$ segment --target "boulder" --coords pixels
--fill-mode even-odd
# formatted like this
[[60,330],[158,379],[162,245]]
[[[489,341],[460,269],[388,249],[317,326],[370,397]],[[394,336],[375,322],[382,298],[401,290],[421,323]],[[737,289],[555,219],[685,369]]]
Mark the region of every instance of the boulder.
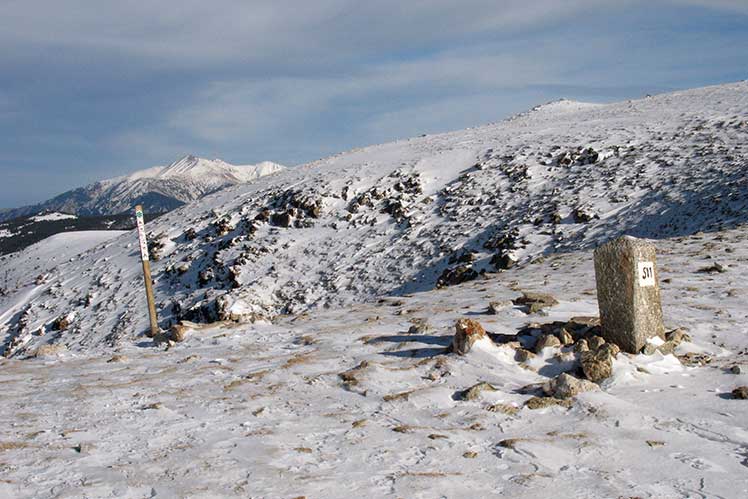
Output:
[[273,213],[269,219],[271,224],[275,226],[287,228],[292,225],[292,218],[290,214],[286,211],[278,213]]
[[580,379],[566,373],[562,373],[551,381],[549,385],[550,392],[556,399],[568,399],[574,397],[580,393],[588,391],[593,391],[599,389],[598,385],[588,380]]
[[560,341],[562,345],[570,345],[574,343],[574,339],[571,333],[564,328],[562,328],[558,334],[558,338]]
[[453,268],[448,268],[443,271],[436,283],[436,287],[440,288],[460,284],[477,278],[479,274],[468,264],[464,264]]
[[171,326],[169,333],[168,338],[169,339],[175,342],[182,342],[186,337],[188,329],[185,325],[181,324],[175,324]]
[[589,351],[589,348],[587,340],[582,338],[582,339],[577,340],[573,347],[573,351],[579,353],[587,351]]
[[544,348],[553,347],[557,348],[561,346],[561,342],[556,336],[549,334],[543,334],[539,339],[535,345],[535,353],[541,353]]
[[597,350],[592,350],[581,353],[580,360],[583,372],[586,378],[591,381],[598,382],[604,380],[612,375],[612,358],[606,348]]
[[588,345],[591,350],[596,350],[600,348],[601,346],[605,344],[605,340],[601,337],[596,335],[591,337],[587,340]]
[[494,266],[496,270],[507,270],[515,266],[518,260],[516,258],[512,253],[508,252],[502,252],[495,255],[491,258],[490,263]]
[[464,355],[469,352],[475,342],[486,337],[486,333],[483,327],[476,321],[469,319],[459,319],[455,324],[455,333],[452,344],[452,350],[459,355]]

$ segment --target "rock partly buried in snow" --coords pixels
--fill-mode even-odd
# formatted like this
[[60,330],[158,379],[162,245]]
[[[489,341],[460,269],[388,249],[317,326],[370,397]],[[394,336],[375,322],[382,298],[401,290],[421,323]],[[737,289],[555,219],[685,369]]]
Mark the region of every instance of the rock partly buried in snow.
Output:
[[597,382],[606,379],[612,375],[612,357],[608,349],[604,348],[581,352],[580,359],[583,372],[586,378],[592,381]]
[[525,306],[528,314],[536,313],[545,308],[549,308],[558,304],[558,302],[552,295],[540,293],[528,292],[524,292],[523,295],[513,300],[513,304]]
[[526,349],[522,348],[517,348],[515,356],[515,360],[521,363],[527,362],[530,359],[535,357],[534,353]]
[[186,338],[188,329],[186,325],[180,324],[173,324],[169,330],[168,339],[175,342],[182,342]]
[[407,334],[424,334],[428,332],[431,328],[426,319],[420,318],[416,318],[411,321],[411,325],[408,330]]
[[469,352],[475,342],[486,337],[486,333],[483,327],[476,321],[469,319],[459,319],[455,325],[455,333],[452,344],[452,351],[460,355],[464,355]]
[[587,351],[589,351],[589,348],[587,340],[583,338],[581,338],[574,343],[573,347],[573,351],[579,353]]
[[569,399],[558,399],[554,397],[538,397],[536,396],[529,399],[525,402],[525,405],[528,409],[533,410],[541,409],[553,406],[561,406],[566,408],[570,408],[573,403],[573,401]]
[[590,381],[577,378],[566,373],[562,373],[557,377],[549,382],[549,393],[558,399],[568,399],[574,397],[580,393],[590,391],[599,390],[598,385]]
[[470,264],[465,264],[452,268],[448,268],[444,270],[437,281],[436,286],[437,288],[441,288],[459,284],[476,279],[479,274],[474,270]]
[[34,354],[34,357],[43,359],[48,358],[56,358],[67,351],[67,347],[63,344],[44,344],[37,348]]
[[487,313],[494,315],[498,315],[501,311],[510,307],[514,304],[510,301],[491,301],[488,306]]
[[683,341],[690,342],[691,340],[690,336],[681,329],[679,328],[666,333],[665,337],[667,342],[672,342],[674,346],[680,345]]
[[545,334],[540,337],[535,345],[535,353],[541,353],[544,348],[550,348],[548,347],[556,348],[560,347],[561,343],[559,339],[555,336],[551,334]]
[[742,386],[735,388],[732,392],[733,398],[738,399],[748,399],[748,386]]
[[629,236],[623,236],[598,247],[594,253],[595,270],[598,300],[602,327],[602,335],[607,341],[615,343],[628,353],[637,353],[645,346],[647,339],[656,336],[664,338],[664,330],[659,289],[655,247],[648,242]]
[[459,393],[458,399],[468,401],[474,400],[478,398],[481,392],[486,391],[496,391],[496,388],[492,385],[486,382],[480,382],[465,390]]

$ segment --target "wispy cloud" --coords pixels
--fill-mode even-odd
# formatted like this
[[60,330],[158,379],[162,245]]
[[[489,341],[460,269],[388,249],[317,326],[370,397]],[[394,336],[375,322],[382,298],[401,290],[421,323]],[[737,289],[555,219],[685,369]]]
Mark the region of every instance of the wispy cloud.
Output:
[[494,120],[557,96],[596,100],[626,98],[652,92],[741,78],[748,56],[742,48],[748,44],[748,3],[741,0],[565,0],[464,0],[381,0],[376,2],[260,0],[179,0],[108,2],[97,0],[29,0],[0,2],[0,170],[20,164],[37,175],[67,170],[66,181],[41,186],[32,193],[22,193],[24,184],[0,186],[0,197],[7,205],[39,199],[92,178],[163,163],[189,152],[244,162],[272,159],[287,163],[301,162],[346,148],[426,132],[454,129]]

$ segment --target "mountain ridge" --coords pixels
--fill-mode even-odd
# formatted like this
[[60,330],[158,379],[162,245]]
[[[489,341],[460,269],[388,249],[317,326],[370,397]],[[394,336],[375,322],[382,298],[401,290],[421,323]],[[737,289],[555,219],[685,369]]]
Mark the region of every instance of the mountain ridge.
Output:
[[129,174],[102,180],[67,191],[41,203],[0,211],[0,221],[29,216],[44,212],[61,212],[81,216],[101,216],[121,214],[137,204],[142,204],[148,213],[163,213],[227,186],[252,181],[265,175],[276,173],[286,167],[267,161],[252,165],[233,165],[219,159],[209,160],[188,154],[167,166],[157,166],[133,172]]

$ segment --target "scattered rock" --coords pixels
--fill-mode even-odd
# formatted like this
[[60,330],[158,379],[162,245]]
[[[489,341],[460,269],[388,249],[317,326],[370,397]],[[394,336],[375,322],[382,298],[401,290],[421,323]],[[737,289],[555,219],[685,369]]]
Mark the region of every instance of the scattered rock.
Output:
[[677,329],[667,332],[665,336],[667,341],[672,342],[674,346],[680,345],[683,341],[690,342],[691,340],[690,336],[681,329],[677,327]]
[[486,382],[480,382],[467,389],[463,391],[458,394],[458,398],[461,400],[468,401],[474,400],[478,398],[481,392],[486,391],[496,391],[497,389],[492,385]]
[[540,336],[540,337],[535,345],[535,352],[539,354],[545,348],[554,347],[552,348],[557,348],[561,346],[561,341],[555,336],[551,334],[545,334]]
[[712,357],[709,355],[704,353],[700,353],[688,352],[688,353],[681,355],[676,356],[682,364],[688,366],[702,366],[708,364],[712,361]]
[[108,361],[107,359],[107,363],[123,363],[129,361],[129,358],[123,355],[118,354],[114,354]]
[[574,397],[580,393],[590,391],[599,390],[598,385],[590,381],[577,378],[566,373],[562,373],[550,382],[550,392],[556,399],[568,399]]
[[52,323],[51,328],[54,331],[63,331],[69,328],[72,320],[70,316],[72,314],[68,314],[56,318]]
[[271,224],[278,227],[282,227],[287,228],[291,226],[293,221],[291,216],[288,211],[284,211],[279,213],[274,213],[270,216],[269,220]]
[[666,442],[654,440],[647,440],[646,442],[648,446],[653,448],[658,447],[664,446]]
[[175,342],[182,342],[186,337],[188,329],[186,325],[180,324],[173,324],[169,330],[168,339]]
[[510,252],[503,252],[495,255],[490,259],[490,264],[494,266],[496,270],[507,270],[515,266],[518,261],[516,257]]
[[659,352],[664,355],[672,354],[676,346],[674,342],[670,341],[666,341],[660,344],[658,344],[649,342],[642,348],[641,352],[645,355],[652,355],[657,352]]
[[511,438],[509,439],[505,439],[499,442],[498,445],[500,447],[512,449],[515,449],[516,444],[524,440],[525,439],[517,438]]
[[554,397],[536,397],[531,398],[525,402],[525,407],[532,410],[536,410],[558,405],[566,408],[570,408],[573,404],[573,401],[570,399],[558,399]]
[[524,348],[520,348],[516,350],[515,356],[515,360],[521,363],[527,362],[530,359],[535,357],[534,353]]
[[519,412],[519,408],[509,404],[505,404],[500,403],[496,404],[492,404],[485,409],[490,412],[499,412],[508,415],[514,416]]
[[436,285],[437,288],[442,288],[459,284],[476,279],[480,275],[468,264],[464,264],[453,268],[448,268],[444,270],[438,279]]
[[730,373],[738,375],[742,373],[742,371],[741,366],[736,364],[730,367]]
[[564,328],[562,328],[560,332],[558,334],[558,340],[559,338],[561,344],[566,346],[574,343],[574,339],[571,333]]
[[411,390],[407,391],[393,394],[390,394],[383,396],[383,400],[387,402],[395,401],[400,400],[407,400],[409,397],[414,391],[415,390]]
[[605,340],[601,337],[596,335],[591,337],[587,340],[587,343],[590,350],[596,350],[600,348],[604,343],[605,345]]
[[536,313],[545,308],[549,308],[558,304],[558,302],[552,295],[539,293],[525,292],[523,295],[513,300],[513,304],[525,306],[528,314]]
[[592,350],[581,353],[580,360],[585,377],[591,381],[597,382],[606,379],[612,375],[612,358],[606,349],[600,349],[598,350]]
[[452,351],[460,355],[464,355],[469,352],[475,342],[487,336],[483,327],[476,321],[469,319],[459,319],[455,325],[455,333],[452,344]]
[[488,307],[488,313],[494,315],[498,315],[502,309],[503,310],[512,306],[512,301],[490,301]]
[[44,344],[37,348],[34,354],[34,358],[54,358],[58,357],[62,354],[67,351],[67,347],[63,344]]
[[727,272],[728,268],[719,263],[716,262],[712,265],[700,268],[697,272],[702,273],[722,273]]
[[605,343],[598,348],[598,352],[605,352],[611,357],[615,359],[620,352],[620,347],[613,343]]
[[428,332],[431,328],[428,323],[426,319],[418,318],[411,320],[411,325],[408,330],[408,334],[424,334]]
[[582,338],[582,339],[577,340],[573,347],[573,351],[579,353],[587,351],[589,351],[589,348],[587,340]]
[[468,451],[463,454],[464,459],[465,458],[467,458],[471,459],[477,457],[478,454],[476,452],[472,451]]
[[586,223],[591,221],[596,218],[600,217],[589,209],[584,207],[577,207],[572,213],[573,218],[575,223]]
[[748,386],[741,386],[736,388],[732,391],[732,395],[734,399],[748,399]]

